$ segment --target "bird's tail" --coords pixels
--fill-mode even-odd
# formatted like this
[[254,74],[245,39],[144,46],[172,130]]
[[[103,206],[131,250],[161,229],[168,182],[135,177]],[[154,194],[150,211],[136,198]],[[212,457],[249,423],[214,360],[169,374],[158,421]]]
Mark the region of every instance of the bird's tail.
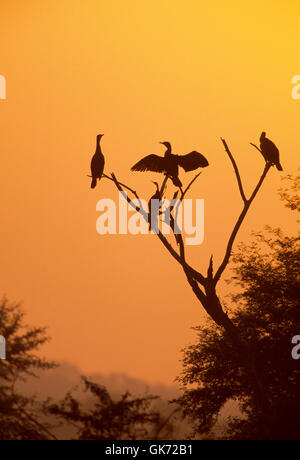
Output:
[[277,170],[279,171],[283,171],[283,169],[280,163],[278,162],[276,165]]
[[92,180],[91,187],[93,189],[96,187],[97,183],[97,178],[94,177]]
[[172,177],[172,181],[174,185],[174,186],[178,187],[182,187],[182,184],[178,176],[176,177]]

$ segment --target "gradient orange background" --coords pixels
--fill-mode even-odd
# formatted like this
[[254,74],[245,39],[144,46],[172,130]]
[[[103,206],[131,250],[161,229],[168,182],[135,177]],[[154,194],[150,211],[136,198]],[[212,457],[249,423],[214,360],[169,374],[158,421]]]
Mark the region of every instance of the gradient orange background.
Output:
[[[99,199],[117,197],[113,185],[105,182],[93,192],[87,177],[91,156],[94,152],[96,133],[105,132],[102,145],[106,158],[106,169],[136,188],[147,199],[154,190],[155,175],[130,172],[130,166],[144,155],[164,152],[157,142],[169,140],[178,154],[196,149],[206,155],[212,165],[204,171],[191,196],[206,199],[205,244],[187,249],[190,261],[203,270],[207,269],[210,254],[214,253],[216,263],[221,260],[229,233],[242,205],[230,164],[219,138],[224,136],[237,159],[248,193],[263,170],[263,160],[248,142],[257,142],[262,129],[279,146],[284,173],[295,173],[299,163],[300,133],[299,126],[300,102],[291,98],[292,76],[300,73],[299,52],[299,24],[300,6],[298,1],[217,1],[213,2],[166,0],[84,0],[0,0],[0,73],[7,78],[7,101],[0,101],[1,137],[1,291],[11,299],[24,301],[28,323],[48,326],[52,341],[44,350],[49,357],[78,364],[83,372],[121,372],[153,382],[171,383],[180,370],[180,350],[195,338],[190,328],[206,318],[186,282],[181,269],[170,257],[155,236],[99,236],[96,232],[96,204]],[[239,235],[239,241],[248,241],[251,230],[261,229],[266,223],[293,231],[296,225],[289,211],[285,210],[277,195],[283,174],[273,168]],[[191,173],[184,177],[185,182],[193,177]]]

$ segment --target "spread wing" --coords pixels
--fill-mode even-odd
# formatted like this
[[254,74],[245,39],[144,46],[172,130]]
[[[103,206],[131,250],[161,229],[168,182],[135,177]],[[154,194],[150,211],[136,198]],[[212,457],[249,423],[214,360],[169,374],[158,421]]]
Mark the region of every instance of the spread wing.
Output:
[[166,172],[166,165],[164,157],[157,156],[157,155],[152,154],[145,157],[134,165],[131,169],[133,171],[143,171]]
[[207,160],[203,155],[196,151],[193,151],[185,155],[180,156],[177,156],[178,163],[186,172],[198,169],[199,167],[203,168],[208,166],[209,164]]

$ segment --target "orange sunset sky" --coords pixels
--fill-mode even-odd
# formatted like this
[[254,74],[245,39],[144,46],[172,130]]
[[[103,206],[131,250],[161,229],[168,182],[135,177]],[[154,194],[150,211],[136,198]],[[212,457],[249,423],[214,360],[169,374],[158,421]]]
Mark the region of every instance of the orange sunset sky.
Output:
[[[180,371],[180,350],[195,339],[191,327],[203,322],[206,317],[185,281],[183,272],[155,236],[101,236],[96,233],[96,204],[100,198],[117,198],[113,185],[106,181],[92,191],[87,176],[98,133],[105,133],[102,143],[107,173],[114,172],[147,199],[154,190],[155,174],[130,172],[130,166],[149,153],[163,154],[164,150],[158,141],[171,141],[176,153],[186,153],[196,148],[208,158],[211,166],[203,171],[189,197],[205,198],[205,240],[202,245],[187,248],[189,261],[204,271],[213,252],[216,264],[221,260],[228,236],[242,206],[231,165],[220,141],[223,136],[236,156],[248,194],[262,172],[264,165],[262,157],[248,143],[257,142],[262,130],[280,147],[283,174],[272,168],[239,234],[238,241],[249,241],[251,230],[261,230],[266,223],[295,233],[296,225],[293,217],[280,201],[277,191],[285,174],[296,174],[299,163],[300,135],[300,100],[291,99],[292,77],[300,73],[299,0],[205,2],[193,0],[0,0],[0,72],[7,80],[7,100],[0,101],[1,199],[1,292],[11,300],[24,302],[27,323],[47,326],[53,341],[42,350],[48,357],[77,364],[84,373],[103,373],[120,372],[152,382],[171,383]],[[181,178],[185,184],[194,174],[181,172]],[[224,295],[229,291],[225,284],[219,287]]]

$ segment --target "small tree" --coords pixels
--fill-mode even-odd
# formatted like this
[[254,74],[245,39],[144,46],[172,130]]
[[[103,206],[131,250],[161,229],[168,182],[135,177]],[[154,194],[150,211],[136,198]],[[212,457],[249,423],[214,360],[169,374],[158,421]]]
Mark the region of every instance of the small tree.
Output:
[[34,398],[25,396],[18,391],[18,383],[25,380],[29,377],[35,376],[35,372],[52,368],[54,364],[38,356],[37,352],[41,346],[47,342],[48,338],[44,328],[39,328],[27,327],[24,322],[24,313],[19,305],[9,303],[4,297],[0,304],[0,333],[6,340],[6,360],[0,360],[0,440],[29,440],[50,439],[54,437],[47,428],[40,420],[41,413],[41,409]]
[[153,401],[158,398],[150,395],[140,398],[134,398],[127,392],[117,401],[113,400],[105,387],[95,383],[84,377],[82,379],[86,392],[91,399],[83,403],[78,401],[70,392],[60,404],[53,404],[48,407],[49,413],[58,417],[71,424],[76,428],[78,440],[123,440],[150,439],[150,433],[155,432],[161,421],[159,413],[153,409]]

